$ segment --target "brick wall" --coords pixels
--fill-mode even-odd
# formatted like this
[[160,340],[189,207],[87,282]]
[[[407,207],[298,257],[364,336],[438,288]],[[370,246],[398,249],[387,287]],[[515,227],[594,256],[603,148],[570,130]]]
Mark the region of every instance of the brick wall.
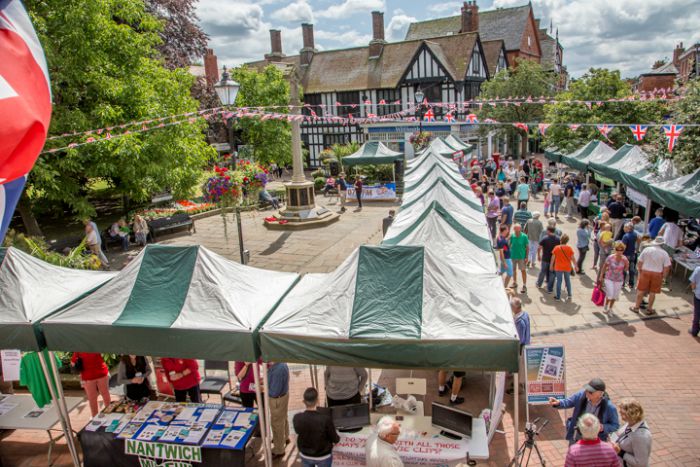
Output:
[[638,89],[645,92],[653,91],[655,89],[660,89],[673,88],[674,86],[675,76],[671,75],[650,75],[641,77]]

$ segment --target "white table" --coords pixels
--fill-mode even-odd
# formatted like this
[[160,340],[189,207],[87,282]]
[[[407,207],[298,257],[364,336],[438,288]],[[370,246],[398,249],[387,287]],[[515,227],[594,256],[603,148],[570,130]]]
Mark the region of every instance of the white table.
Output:
[[[57,408],[53,402],[42,409],[44,411],[39,417],[28,418],[24,417],[30,412],[39,410],[31,395],[27,394],[15,394],[13,395],[0,395],[0,404],[6,403],[16,405],[15,407],[3,415],[0,415],[0,429],[15,430],[35,430],[46,431],[50,439],[48,454],[49,465],[51,465],[51,455],[53,447],[58,440],[63,436],[62,428],[54,430],[54,428],[60,421]],[[84,399],[79,397],[66,397],[65,401],[69,413],[74,410],[82,403]],[[52,431],[59,431],[62,433],[56,437],[52,435]]]
[[[431,417],[414,415],[404,415],[404,419],[398,422],[401,426],[401,435],[396,444],[397,450],[405,465],[433,465],[437,464],[454,465],[465,462],[467,453],[471,459],[489,459],[488,441],[485,422],[482,418],[473,418],[471,439],[454,440],[440,435],[440,429],[431,426]],[[365,445],[368,437],[373,432],[377,422],[384,414],[372,413],[370,419],[373,426],[368,426],[356,433],[340,433],[341,441],[334,447],[334,466],[365,465]]]

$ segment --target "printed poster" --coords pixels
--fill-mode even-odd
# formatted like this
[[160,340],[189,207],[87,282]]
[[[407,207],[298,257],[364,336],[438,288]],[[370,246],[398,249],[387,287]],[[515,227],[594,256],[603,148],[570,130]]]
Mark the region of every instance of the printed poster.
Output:
[[[396,183],[383,183],[385,184],[371,185],[367,185],[363,186],[362,195],[362,200],[394,200],[397,198],[396,191]],[[352,201],[356,199],[355,188],[350,184],[347,191],[347,200]]]
[[525,361],[526,373],[526,389],[527,403],[535,405],[542,405],[547,404],[550,397],[561,399],[566,398],[565,369],[565,354],[563,345],[555,344],[551,345],[534,345],[526,346],[523,350],[523,357]]

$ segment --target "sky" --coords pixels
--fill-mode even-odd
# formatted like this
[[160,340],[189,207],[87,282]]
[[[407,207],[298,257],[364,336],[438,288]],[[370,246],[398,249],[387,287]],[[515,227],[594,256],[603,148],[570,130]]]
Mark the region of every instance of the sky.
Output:
[[[269,29],[281,29],[283,52],[288,55],[297,54],[302,45],[301,22],[314,23],[315,46],[319,51],[367,45],[371,38],[371,11],[384,11],[386,39],[391,42],[402,40],[410,22],[460,14],[461,1],[389,0],[199,0],[198,13],[201,25],[210,38],[210,45],[219,59],[219,65],[235,66],[248,61],[260,60],[270,49]],[[541,19],[541,24],[558,28],[560,41],[564,49],[564,62],[572,77],[579,77],[592,67],[619,69],[623,77],[632,77],[649,70],[657,59],[671,59],[675,45],[682,41],[686,47],[700,41],[700,0],[532,0],[535,16]],[[527,0],[478,0],[480,10],[523,5]]]

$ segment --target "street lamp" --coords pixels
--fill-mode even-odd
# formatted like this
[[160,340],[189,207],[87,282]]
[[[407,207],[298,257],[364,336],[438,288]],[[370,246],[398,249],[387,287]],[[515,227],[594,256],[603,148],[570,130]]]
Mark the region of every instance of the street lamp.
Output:
[[415,100],[417,104],[418,115],[419,123],[419,134],[422,134],[422,120],[423,116],[422,111],[423,107],[424,95],[423,91],[419,88],[415,93]]
[[[220,81],[214,85],[215,90],[220,100],[224,106],[230,106],[234,105],[240,86],[238,83],[231,79],[226,67],[224,65],[222,76]],[[242,223],[240,213],[240,208],[236,205],[236,218],[238,234],[241,264],[246,264],[246,254],[244,249],[243,240]],[[227,126],[230,150],[233,154],[233,126],[231,121]]]

